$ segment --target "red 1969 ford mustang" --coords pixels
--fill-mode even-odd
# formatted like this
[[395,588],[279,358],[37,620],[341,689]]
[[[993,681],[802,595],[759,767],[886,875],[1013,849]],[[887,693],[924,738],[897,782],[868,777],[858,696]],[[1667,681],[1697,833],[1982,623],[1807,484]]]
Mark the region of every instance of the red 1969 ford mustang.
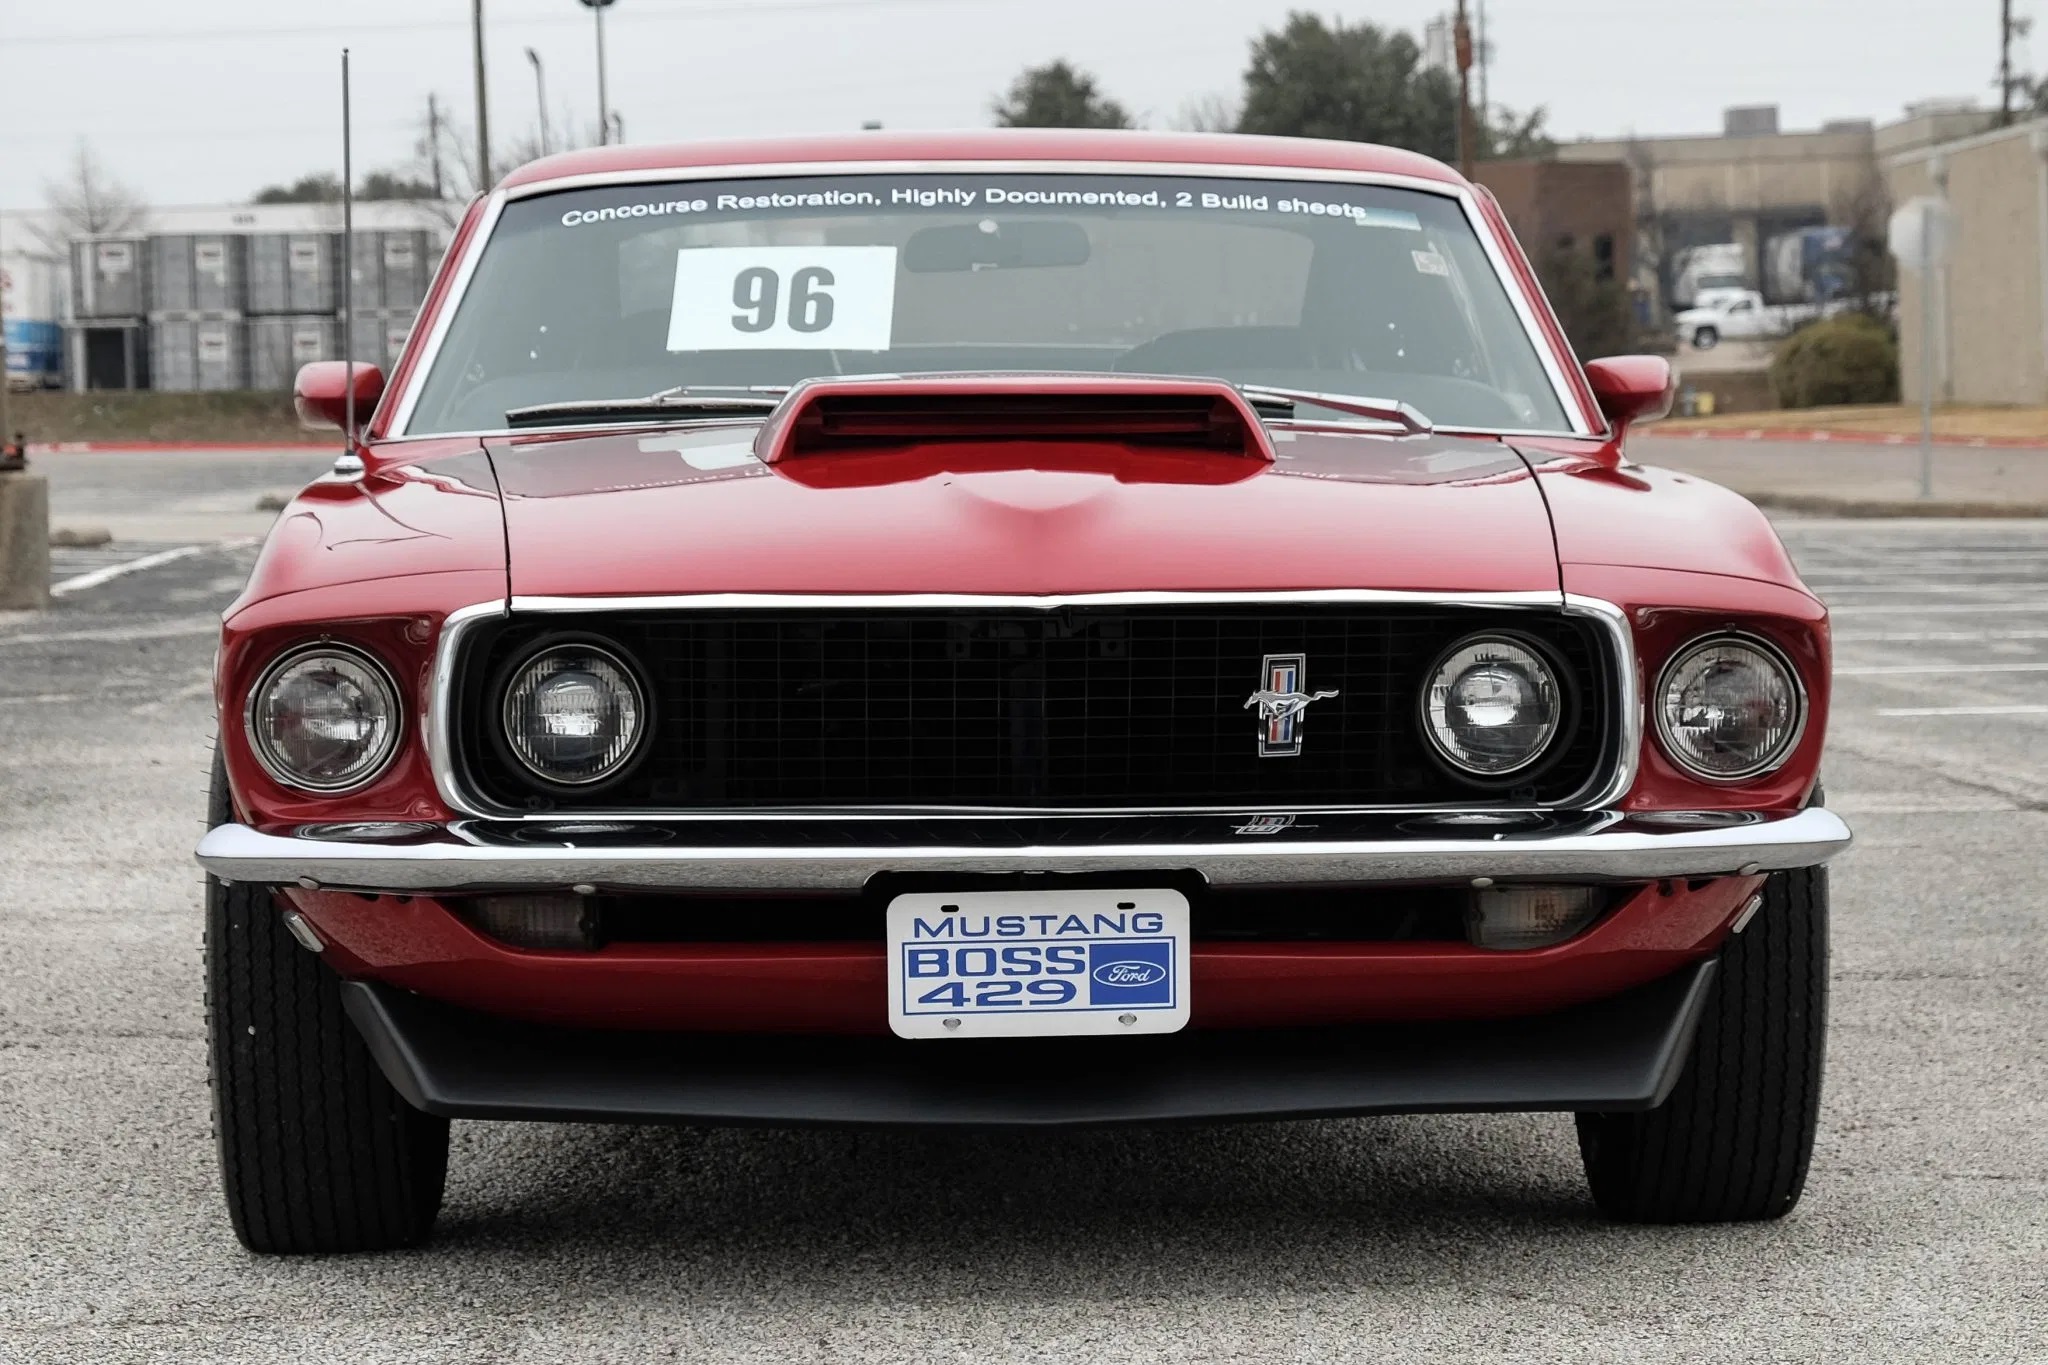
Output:
[[1430,159],[1363,145],[1235,137],[997,132],[601,149],[528,165],[470,207],[393,374],[315,364],[297,382],[309,419],[361,422],[341,463],[283,512],[225,626],[216,670],[221,734],[204,864],[215,1102],[228,1206],[243,1242],[271,1252],[385,1248],[425,1239],[442,1196],[450,1118],[1044,1126],[1487,1110],[1573,1112],[1594,1202],[1617,1219],[1720,1221],[1780,1216],[1802,1191],[1820,1096],[1827,967],[1825,862],[1850,842],[1817,783],[1830,685],[1827,617],[1756,510],[1722,488],[1630,463],[1626,437],[1672,402],[1664,360],[1575,358],[1493,198]]

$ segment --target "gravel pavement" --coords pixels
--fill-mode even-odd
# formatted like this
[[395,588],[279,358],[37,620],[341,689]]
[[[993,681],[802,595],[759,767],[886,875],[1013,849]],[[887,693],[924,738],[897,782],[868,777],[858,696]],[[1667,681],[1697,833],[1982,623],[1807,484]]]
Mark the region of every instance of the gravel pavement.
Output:
[[1593,1217],[1566,1116],[1411,1118],[1028,1137],[458,1124],[446,1204],[434,1243],[413,1254],[302,1260],[256,1259],[237,1247],[221,1206],[209,1130],[200,1002],[199,876],[189,857],[204,804],[212,617],[248,572],[255,496],[320,468],[305,458],[107,457],[96,469],[49,459],[61,522],[130,518],[137,556],[182,543],[203,549],[66,594],[52,613],[0,617],[0,1361],[1075,1361],[2048,1360],[2048,1028],[2041,878],[2048,812],[2048,522],[1785,523],[1809,579],[1836,605],[1841,671],[1827,785],[1861,842],[1837,868],[1834,1024],[1818,1154],[1803,1205],[1779,1224],[1728,1228],[1617,1228]]

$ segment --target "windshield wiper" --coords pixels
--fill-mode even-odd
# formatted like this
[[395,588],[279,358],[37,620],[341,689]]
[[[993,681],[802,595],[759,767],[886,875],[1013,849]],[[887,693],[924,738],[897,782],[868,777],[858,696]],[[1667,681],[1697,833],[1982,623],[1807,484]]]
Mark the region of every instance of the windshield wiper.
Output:
[[787,389],[782,386],[720,388],[684,386],[637,398],[598,398],[531,405],[510,409],[505,415],[507,423],[513,426],[579,420],[683,414],[706,417],[759,415],[776,409]]
[[1362,396],[1334,394],[1261,385],[1239,385],[1239,391],[1259,410],[1276,410],[1281,417],[1292,417],[1299,405],[1309,405],[1398,425],[1415,435],[1429,434],[1435,429],[1429,418],[1407,403],[1396,400]]

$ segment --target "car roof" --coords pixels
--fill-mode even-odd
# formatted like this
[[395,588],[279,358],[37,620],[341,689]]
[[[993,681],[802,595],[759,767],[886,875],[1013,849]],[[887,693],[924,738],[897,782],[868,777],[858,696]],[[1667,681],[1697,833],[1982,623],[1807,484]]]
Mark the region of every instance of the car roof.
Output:
[[1462,187],[1466,182],[1447,165],[1420,154],[1367,143],[1246,135],[1062,129],[980,129],[937,132],[881,131],[651,145],[600,147],[556,154],[519,167],[500,182],[507,189],[570,178],[644,179],[648,172],[709,167],[875,162],[901,169],[904,163],[956,161],[1187,163],[1193,165],[1232,165],[1397,175]]

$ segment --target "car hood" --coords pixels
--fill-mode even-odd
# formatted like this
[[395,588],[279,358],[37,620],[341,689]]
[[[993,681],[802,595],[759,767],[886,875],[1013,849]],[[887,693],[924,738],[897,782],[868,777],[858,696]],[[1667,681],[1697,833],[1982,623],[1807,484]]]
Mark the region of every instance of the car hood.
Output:
[[952,593],[1046,595],[1122,591],[1239,591],[1353,588],[1455,592],[1558,590],[1559,570],[1546,506],[1525,461],[1502,441],[1437,435],[1398,437],[1360,431],[1274,427],[1275,460],[1091,440],[937,441],[765,465],[756,455],[754,424],[726,424],[669,431],[499,438],[487,443],[502,495],[514,596],[735,593]]

